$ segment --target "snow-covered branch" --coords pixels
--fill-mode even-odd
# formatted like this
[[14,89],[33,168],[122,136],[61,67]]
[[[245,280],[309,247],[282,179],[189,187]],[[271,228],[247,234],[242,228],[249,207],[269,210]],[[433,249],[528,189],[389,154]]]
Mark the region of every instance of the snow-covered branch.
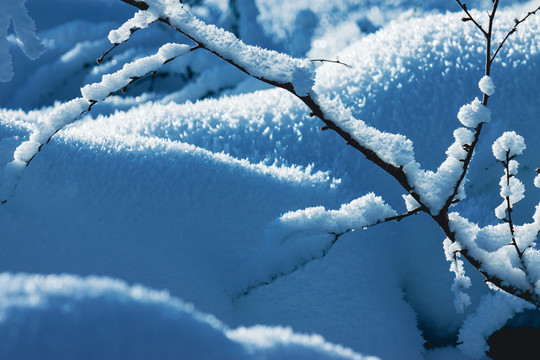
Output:
[[340,102],[317,97],[313,90],[315,71],[313,63],[308,59],[297,59],[281,53],[245,44],[230,32],[204,23],[175,0],[120,0],[150,13],[156,18],[192,40],[199,46],[211,52],[252,77],[289,91],[303,101],[311,111],[312,115],[317,117],[323,121],[326,129],[334,130],[351,146],[360,151],[365,157],[395,178],[419,203],[424,204],[421,195],[414,191],[414,186],[408,181],[408,175],[404,169],[408,163],[413,171],[420,167],[415,161],[411,142],[402,135],[381,132],[352,117]]
[[321,206],[286,213],[271,223],[265,231],[265,242],[262,248],[255,252],[248,261],[251,271],[240,276],[242,290],[233,295],[233,301],[249,294],[254,290],[272,283],[303,268],[313,261],[324,258],[342,236],[353,231],[366,229],[379,224],[394,221],[398,221],[421,212],[419,208],[400,215],[382,200],[383,199],[370,193],[347,204],[343,204],[338,210],[327,210]]
[[103,76],[100,82],[84,86],[81,90],[82,96],[60,105],[53,110],[46,120],[39,124],[28,140],[19,145],[13,154],[13,160],[4,167],[2,187],[0,191],[0,203],[5,203],[13,194],[20,178],[26,168],[41,149],[56,133],[69,124],[75,121],[82,115],[91,110],[92,106],[98,102],[103,100],[115,92],[125,88],[145,75],[154,72],[168,62],[197,48],[182,44],[169,43],[162,46],[156,54],[139,59],[131,63],[124,65],[122,69],[114,73]]

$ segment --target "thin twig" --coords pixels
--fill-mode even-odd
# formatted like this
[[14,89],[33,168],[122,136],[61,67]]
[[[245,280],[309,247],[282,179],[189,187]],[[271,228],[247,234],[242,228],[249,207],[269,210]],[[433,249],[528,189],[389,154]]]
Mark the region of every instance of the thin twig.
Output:
[[[238,63],[232,58],[209,48],[203,43],[192,35],[183,30],[179,26],[175,26],[165,15],[157,19],[185,36],[197,44],[202,48],[207,50],[253,78],[260,80],[268,84],[287,90],[300,99],[310,109],[312,114],[322,120],[326,127],[334,131],[344,139],[346,143],[359,151],[370,161],[381,168],[397,180],[400,185],[421,205],[423,205],[422,200],[410,184],[403,168],[391,164],[382,159],[377,153],[361,144],[348,132],[340,127],[325,114],[317,102],[310,94],[304,95],[297,94],[292,83],[288,82],[283,83],[251,74],[248,70]],[[148,9],[148,5],[142,0],[121,0],[121,1],[134,6],[142,10]]]
[[[324,258],[332,248],[341,236],[353,231],[355,229],[348,229],[340,233],[330,232],[329,234],[334,236],[334,239],[321,251],[321,255],[318,257],[307,259],[297,264],[290,270],[271,275],[268,279],[247,287],[233,296],[232,301],[236,301],[241,298],[250,294],[254,290],[263,286],[269,285],[279,279],[289,275],[303,268],[312,261]],[[398,222],[407,217],[418,214],[421,211],[425,211],[420,207],[418,208],[403,214],[385,218],[374,223],[361,227],[363,229],[391,221],[396,221]]]
[[[447,199],[441,212],[447,212],[450,206],[455,203],[456,197],[459,193],[459,189],[465,178],[476,147],[478,143],[483,126],[482,122],[474,130],[474,141],[468,146],[467,153],[463,162],[462,171],[454,187],[452,194]],[[494,0],[491,13],[488,13],[489,17],[489,23],[487,33],[483,28],[479,28],[486,37],[485,75],[489,76],[491,72],[492,61],[491,60],[491,46],[493,30],[493,23],[498,6],[500,0]],[[487,106],[489,96],[484,93],[482,102],[483,106]],[[459,0],[456,0],[465,12],[469,14],[466,5]]]
[[499,43],[497,48],[494,54],[491,59],[492,63],[496,57],[506,41],[509,37],[511,35],[517,31],[517,27],[522,23],[526,21],[529,16],[537,14],[535,13],[539,11],[540,11],[540,6],[533,11],[528,12],[526,16],[519,20],[516,18],[514,21],[514,25],[511,30],[507,33],[503,40]]
[[96,60],[97,64],[99,64],[103,61],[105,56],[107,55],[114,49],[121,44],[126,42],[130,39],[132,34],[136,32],[138,30],[140,30],[140,28],[136,27],[134,27],[130,29],[130,36],[125,40],[119,43],[114,43],[112,47],[103,53],[101,57],[100,57]]
[[477,22],[469,11],[465,3],[463,3],[459,0],[456,0],[457,2],[463,10],[467,15],[468,16],[467,18],[463,18],[462,21],[472,21],[475,25],[486,37],[488,36],[488,32],[485,31],[481,25]]
[[325,62],[334,63],[338,64],[343,65],[349,68],[352,68],[352,66],[348,64],[344,63],[339,60],[332,60],[324,59],[320,58],[322,59],[310,59],[311,62],[320,62],[324,63]]
[[[41,144],[38,148],[37,152],[25,162],[25,167],[28,167],[37,154],[42,150],[43,145],[48,144],[52,138],[54,136],[68,124],[67,122],[65,125],[58,129],[56,129],[52,135],[48,137],[44,144]],[[100,101],[96,100],[90,99],[88,108],[84,110],[78,115],[71,120],[69,124],[73,123],[83,115],[91,111],[94,105]],[[142,76],[139,76],[130,78],[130,82],[126,86],[121,89],[122,93],[125,93],[128,87],[139,79],[143,78],[149,74],[152,74],[156,71],[150,71]],[[199,46],[194,46],[190,48],[189,52],[196,50],[200,48]],[[178,57],[172,57],[174,58],[167,59],[163,64],[170,62]],[[6,204],[9,199],[4,199],[0,201],[0,204]],[[118,90],[108,94],[104,100],[118,91]],[[18,183],[16,183],[15,188],[17,187]]]
[[[506,219],[504,219],[506,223],[508,223],[512,239],[512,244],[515,248],[520,259],[522,258],[522,253],[519,248],[515,238],[515,233],[513,221],[512,216],[513,207],[510,199],[510,195],[507,195],[505,199],[507,204],[507,215]],[[514,175],[510,174],[509,163],[511,159],[510,154],[510,150],[506,150],[506,161],[501,162],[505,168],[506,172],[506,184],[509,188],[510,184],[510,179]]]

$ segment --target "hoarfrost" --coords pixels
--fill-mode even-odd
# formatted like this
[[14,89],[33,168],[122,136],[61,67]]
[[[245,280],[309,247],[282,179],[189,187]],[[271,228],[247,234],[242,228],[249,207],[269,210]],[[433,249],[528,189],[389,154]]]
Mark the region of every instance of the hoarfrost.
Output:
[[157,20],[157,17],[153,14],[149,12],[140,10],[134,16],[123,24],[119,29],[113,30],[109,32],[108,38],[111,43],[115,45],[127,41],[135,29],[140,29],[145,28],[151,23]]
[[465,126],[472,128],[476,128],[480,123],[485,123],[490,122],[491,118],[491,114],[490,110],[486,107],[476,98],[469,104],[463,105],[460,109],[458,113],[458,118],[461,123]]
[[471,304],[471,297],[464,291],[471,286],[471,281],[469,277],[465,275],[464,265],[463,260],[460,259],[461,256],[459,252],[461,248],[457,242],[453,242],[448,238],[444,240],[443,245],[445,256],[447,261],[451,262],[450,271],[454,273],[455,277],[451,289],[454,294],[454,304],[455,308],[458,313],[463,313],[466,307]]
[[81,90],[83,97],[89,101],[98,101],[102,100],[114,92],[123,88],[128,85],[134,80],[146,74],[157,70],[167,62],[190,51],[190,46],[183,44],[179,44],[169,43],[162,46],[156,54],[145,57],[124,65],[121,70],[111,74],[107,74],[103,76],[101,82],[84,86]]
[[494,94],[496,89],[493,80],[487,75],[486,75],[479,81],[478,85],[481,91],[485,94],[489,96],[493,95]]
[[152,13],[154,17],[158,18],[166,14],[170,24],[183,33],[188,34],[190,38],[202,45],[208,50],[217,54],[224,59],[233,63],[256,78],[283,85],[291,83],[298,96],[306,96],[308,91],[314,86],[315,66],[309,59],[301,59],[293,58],[288,55],[271,50],[263,49],[259,47],[247,45],[231,33],[215,26],[204,23],[192,14],[187,7],[181,5],[176,1],[169,0],[165,1],[147,0],[146,2],[149,6],[148,12]]
[[513,131],[509,131],[504,133],[493,143],[492,148],[493,154],[497,160],[502,161],[506,161],[506,156],[508,152],[508,158],[511,158],[520,154],[521,154],[526,147],[525,142],[523,137],[517,134]]

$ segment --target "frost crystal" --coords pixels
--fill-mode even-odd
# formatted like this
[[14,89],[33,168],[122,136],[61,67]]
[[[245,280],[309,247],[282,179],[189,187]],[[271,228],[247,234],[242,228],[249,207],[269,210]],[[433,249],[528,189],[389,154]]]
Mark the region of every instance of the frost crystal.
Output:
[[476,128],[480,123],[485,123],[490,122],[491,118],[491,114],[489,109],[483,105],[476,97],[470,104],[463,105],[460,109],[458,113],[458,118],[461,123],[465,126],[472,128]]
[[479,81],[478,85],[481,91],[485,94],[489,96],[493,95],[495,92],[495,86],[492,79],[488,76],[486,75]]
[[492,147],[493,154],[497,160],[502,161],[506,161],[506,157],[507,151],[510,158],[521,154],[526,147],[523,136],[518,135],[513,131],[503,133],[493,144]]

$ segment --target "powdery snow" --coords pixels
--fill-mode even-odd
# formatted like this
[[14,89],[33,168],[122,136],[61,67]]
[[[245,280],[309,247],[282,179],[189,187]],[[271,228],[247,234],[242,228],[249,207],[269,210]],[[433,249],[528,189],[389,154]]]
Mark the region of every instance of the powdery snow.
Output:
[[496,89],[492,78],[486,75],[479,81],[478,85],[481,91],[485,94],[489,96],[492,96],[495,92]]
[[108,37],[109,41],[113,44],[119,44],[128,40],[134,30],[142,29],[147,27],[151,23],[158,19],[151,13],[147,11],[138,11],[131,19],[127,21],[119,28],[115,30],[110,31]]
[[494,292],[483,297],[474,314],[472,314],[465,320],[464,324],[459,333],[459,339],[460,343],[457,347],[473,359],[482,359],[489,347],[486,341],[490,335],[504,326],[506,322],[516,314],[526,309],[530,309],[534,308],[531,304],[502,292]]
[[191,48],[187,45],[181,44],[168,43],[159,48],[156,54],[139,59],[123,66],[121,70],[111,74],[105,74],[100,82],[84,86],[81,90],[83,97],[89,101],[100,101],[106,98],[112,93],[121,89],[129,85],[134,80],[144,75],[157,70],[167,62],[172,60],[189,52]]
[[471,128],[475,128],[481,123],[486,123],[491,121],[491,113],[489,109],[485,106],[482,103],[477,97],[469,104],[463,105],[460,109],[457,116],[459,120],[463,125]]
[[[470,288],[458,262],[453,268],[460,275],[453,285],[460,306],[470,305],[461,316],[452,308],[451,277],[446,264],[433,254],[440,253],[439,232],[430,228],[422,217],[344,234],[326,256],[231,303],[230,293],[246,284],[246,264],[259,261],[280,268],[287,246],[274,248],[274,257],[251,257],[263,248],[262,234],[266,225],[288,213],[296,214],[289,226],[297,221],[321,230],[308,219],[324,216],[337,221],[322,223],[340,230],[352,224],[339,207],[375,187],[394,206],[403,191],[332,134],[319,135],[317,119],[311,119],[304,106],[283,91],[274,90],[179,105],[159,103],[164,95],[141,88],[142,94],[104,103],[100,114],[57,134],[21,180],[18,193],[2,210],[2,262],[7,269],[37,272],[69,272],[86,274],[98,272],[167,289],[233,325],[280,324],[307,333],[322,333],[326,339],[386,358],[423,358],[423,341],[431,337],[451,343],[465,316],[476,308],[480,293],[487,291],[472,274]],[[280,14],[272,1],[258,0],[254,6],[270,5],[257,20],[291,24],[299,12],[310,5],[320,31],[350,12],[348,27],[356,26],[353,11],[366,12],[373,26],[386,25],[376,34],[368,36],[336,56],[351,67],[325,63],[317,69],[317,88],[322,98],[341,99],[344,121],[363,136],[378,128],[365,143],[377,149],[393,164],[405,164],[410,181],[435,213],[452,190],[473,132],[459,126],[454,117],[462,103],[479,95],[476,82],[483,59],[477,55],[483,40],[466,24],[459,22],[460,14],[432,15],[406,22],[399,20],[389,25],[373,22],[377,12],[356,1],[351,11],[346,2],[290,2],[291,12]],[[523,101],[537,85],[538,19],[531,17],[500,53],[492,74],[504,96],[490,101],[495,120],[486,127],[480,144],[488,143],[506,127],[516,128],[527,137],[532,154],[537,154],[536,125],[527,114],[538,112],[536,101]],[[76,84],[82,77],[93,82],[103,74],[117,71],[122,63],[149,52],[156,39],[166,39],[158,26],[139,32],[148,38],[139,44],[137,35],[97,71],[76,66],[90,61],[106,39],[86,42],[79,36],[77,47],[60,59],[51,67],[39,67],[43,73],[69,73],[51,81],[29,69],[26,85],[16,91],[31,104],[40,97],[63,96],[55,84]],[[208,61],[196,51],[191,61],[179,60],[174,69],[165,73],[179,90],[176,101],[224,94],[221,85],[239,93],[258,88],[248,81],[234,89],[239,78],[232,76],[209,85],[204,83],[228,70],[225,63]],[[449,246],[450,251],[466,244],[488,260],[487,265],[500,263],[519,281],[519,260],[509,242],[508,224],[479,227],[472,218],[457,232],[469,238]],[[456,208],[475,217],[483,208],[483,196],[494,198],[501,165],[492,170],[483,148],[477,150],[469,183],[458,188],[462,200],[467,189],[470,200]],[[7,164],[15,148],[50,114],[51,108],[31,112],[1,111],[0,159]],[[251,328],[226,333],[251,339],[248,353],[253,356],[270,343],[270,352],[285,359],[274,339],[305,344],[321,344],[317,335],[298,335],[285,328]],[[538,210],[531,223],[516,227],[515,234],[532,281],[539,282],[538,251],[527,246],[536,244]],[[311,93],[313,73],[294,73],[288,59],[275,79],[291,81],[299,94]],[[319,252],[333,238],[323,234],[298,235],[298,252],[291,255],[297,262],[302,252]],[[426,358],[460,358],[462,353],[453,348],[425,351]],[[28,160],[38,143],[28,143],[17,151],[18,157]],[[186,88],[179,79],[188,66],[196,71]],[[537,160],[523,157],[521,170],[538,167]],[[500,23],[511,23],[516,14],[501,11]],[[448,9],[448,2],[435,1],[421,7]],[[536,199],[530,193],[519,205],[527,207]],[[198,14],[220,17],[204,7]],[[88,36],[94,36],[101,26],[89,27]],[[262,56],[272,60],[271,53],[252,50]],[[24,161],[12,161],[10,167],[24,166]],[[32,82],[45,83],[34,93]],[[402,144],[408,150],[401,154],[395,149]],[[516,163],[510,162],[510,174],[517,171]],[[241,284],[229,279],[238,272]],[[406,198],[407,209],[418,205]],[[17,175],[16,168],[4,175]],[[298,37],[309,39],[307,31]]]
[[158,18],[162,17],[167,18],[172,25],[186,34],[209,50],[218,54],[226,60],[231,61],[247,71],[255,77],[279,84],[291,83],[296,93],[301,96],[307,95],[308,91],[312,88],[314,81],[314,65],[309,59],[296,59],[284,54],[245,44],[231,33],[212,25],[206,24],[194,16],[190,11],[175,0],[149,0],[145,2],[149,5],[148,11]]
[[508,154],[508,158],[511,158],[521,154],[526,147],[525,142],[523,137],[519,135],[514,131],[508,131],[502,134],[493,144],[492,147],[493,154],[497,160],[502,161],[506,161]]
[[320,336],[294,333],[290,328],[264,327],[229,329],[214,316],[198,312],[192,305],[170,296],[167,292],[150,290],[139,285],[129,286],[123,282],[107,278],[90,277],[84,278],[66,275],[59,276],[15,275],[3,273],[0,277],[0,333],[3,340],[0,346],[0,357],[5,358],[34,358],[38,353],[41,358],[111,359],[116,358],[147,359],[151,358],[168,359],[188,358],[193,359],[305,359],[329,359],[376,360],[377,358],[363,356],[341,346],[328,343]]

